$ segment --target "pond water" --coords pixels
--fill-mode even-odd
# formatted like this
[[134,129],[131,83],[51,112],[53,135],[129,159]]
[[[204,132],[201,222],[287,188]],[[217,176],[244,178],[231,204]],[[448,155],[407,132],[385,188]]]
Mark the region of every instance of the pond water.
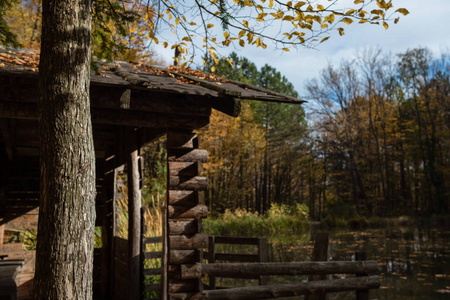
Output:
[[[381,273],[381,289],[370,291],[370,299],[377,299],[402,300],[406,299],[417,300],[434,299],[439,300],[450,299],[450,219],[438,222],[423,222],[406,226],[400,226],[375,229],[369,229],[361,231],[338,230],[330,232],[330,260],[354,260],[354,254],[357,250],[366,252],[369,260],[377,260]],[[277,235],[269,238],[269,245],[270,261],[310,261],[314,242],[311,237],[315,236],[314,232],[299,234]],[[282,283],[305,281],[306,277],[271,277],[269,283]],[[339,293],[331,295],[330,299],[355,299],[355,293]]]

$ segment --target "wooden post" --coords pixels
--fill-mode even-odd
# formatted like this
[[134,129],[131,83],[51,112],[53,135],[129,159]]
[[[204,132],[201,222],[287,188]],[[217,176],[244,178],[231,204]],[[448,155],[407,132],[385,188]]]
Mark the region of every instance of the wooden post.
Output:
[[[365,289],[367,290],[356,290],[356,299],[359,300],[368,300],[369,298],[369,290]],[[366,261],[367,259],[367,253],[365,252],[355,252],[355,260],[358,261]],[[369,274],[360,274],[356,277],[366,276]]]
[[[315,243],[312,256],[312,261],[328,261],[329,257],[328,248],[329,250],[329,242],[328,233],[324,232],[318,232],[315,239]],[[305,296],[305,300],[327,300],[328,298],[325,292],[320,290],[316,290],[313,294]],[[308,277],[308,281],[325,280],[327,279],[327,275],[311,275]]]
[[[259,238],[258,241],[258,258],[259,262],[268,262],[268,247],[267,238]],[[259,285],[267,285],[268,281],[268,277],[266,276],[260,276],[259,281]]]
[[128,230],[128,269],[129,291],[129,299],[139,299],[140,289],[140,280],[139,276],[140,268],[140,251],[141,229],[140,212],[141,204],[140,176],[138,162],[139,164],[138,149],[130,153],[128,164],[128,213],[129,217]]
[[[215,263],[215,237],[213,236],[209,236],[208,255],[208,263]],[[209,288],[212,289],[216,289],[216,277],[214,276],[209,276]]]
[[145,287],[144,283],[145,279],[144,274],[144,263],[145,257],[146,245],[144,240],[145,238],[146,228],[144,220],[144,209],[145,208],[141,207],[140,214],[141,218],[140,219],[141,223],[141,227],[140,248],[140,270],[139,268],[140,274],[140,295],[139,299],[144,299],[143,295],[144,293]]
[[[3,245],[4,241],[4,225],[2,225],[4,224],[0,225],[0,245]],[[0,223],[1,222],[4,220],[0,219]]]
[[[167,280],[167,299],[177,299],[188,294],[194,294],[203,291],[202,276],[201,272],[191,272],[191,270],[197,270],[198,264],[202,262],[202,249],[208,247],[208,236],[200,234],[203,225],[201,219],[207,216],[207,208],[203,202],[203,191],[207,190],[208,182],[206,177],[201,176],[202,165],[207,159],[207,151],[198,149],[199,143],[198,138],[193,131],[169,131],[167,137],[168,163],[168,189],[164,216],[166,217],[164,238],[167,248],[163,252],[168,251],[168,260],[163,259],[164,263],[170,264],[165,269],[166,273],[170,270],[171,277]],[[185,251],[193,251],[199,254],[191,258],[189,263],[183,262],[176,264],[174,258],[184,255]]]

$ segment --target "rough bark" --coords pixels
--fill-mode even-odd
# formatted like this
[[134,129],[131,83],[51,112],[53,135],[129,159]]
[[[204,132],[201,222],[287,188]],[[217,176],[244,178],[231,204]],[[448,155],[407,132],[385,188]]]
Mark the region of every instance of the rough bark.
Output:
[[44,0],[42,9],[43,21],[40,69],[40,87],[38,107],[41,142],[40,146],[41,164],[40,205],[34,299],[92,299],[93,242],[95,218],[95,157],[92,133],[89,93],[90,69],[91,0],[70,0],[64,1]]

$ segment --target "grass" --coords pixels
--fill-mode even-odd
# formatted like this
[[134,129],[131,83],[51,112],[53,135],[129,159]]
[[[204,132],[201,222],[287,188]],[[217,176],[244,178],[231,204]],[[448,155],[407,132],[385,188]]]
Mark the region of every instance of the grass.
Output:
[[224,235],[247,236],[254,237],[271,235],[283,233],[300,232],[308,229],[308,209],[305,205],[299,204],[294,207],[283,205],[273,204],[267,214],[263,216],[255,212],[248,211],[243,209],[238,209],[233,212],[229,210],[215,218],[209,217],[204,220],[204,233],[211,235]]

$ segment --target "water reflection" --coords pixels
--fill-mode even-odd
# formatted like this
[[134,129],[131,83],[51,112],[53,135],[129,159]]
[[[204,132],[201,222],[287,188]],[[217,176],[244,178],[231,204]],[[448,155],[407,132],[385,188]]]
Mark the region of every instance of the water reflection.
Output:
[[[355,251],[364,251],[368,253],[369,259],[378,261],[381,270],[382,286],[378,291],[371,291],[370,299],[411,299],[416,300],[435,299],[439,300],[450,299],[450,232],[445,224],[419,224],[414,226],[400,227],[391,227],[379,229],[373,229],[362,231],[338,231],[330,232],[330,255],[332,260],[353,260]],[[293,237],[290,242],[286,240],[271,242],[271,261],[309,261],[313,246],[313,241],[307,241],[304,235],[300,237]],[[354,299],[354,293],[335,294],[332,299]]]

